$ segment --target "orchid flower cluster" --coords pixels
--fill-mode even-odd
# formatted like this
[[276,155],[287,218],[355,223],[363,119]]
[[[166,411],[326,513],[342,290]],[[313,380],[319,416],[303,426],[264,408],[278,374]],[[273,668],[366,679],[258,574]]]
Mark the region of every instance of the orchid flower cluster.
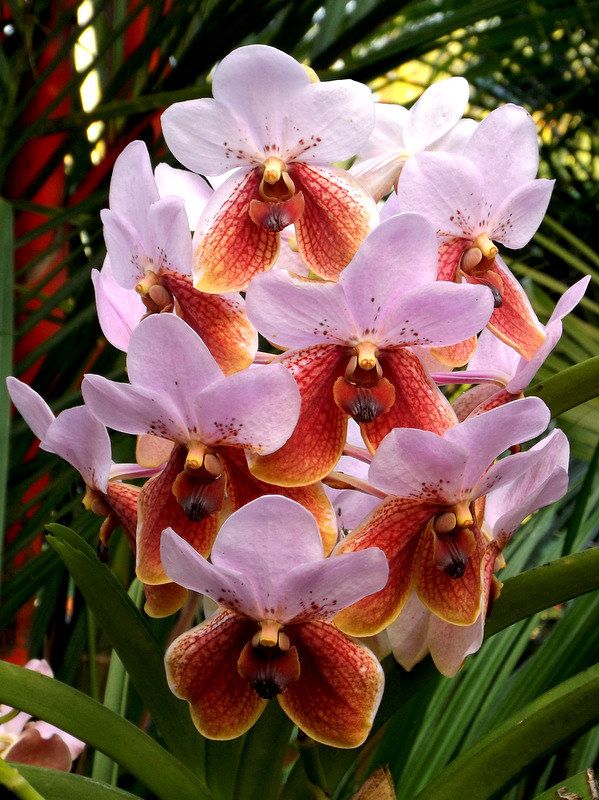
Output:
[[[251,45],[231,52],[213,72],[213,98],[174,103],[161,117],[165,143],[185,170],[159,164],[154,172],[144,143],[133,141],[116,161],[103,221],[107,255],[102,271],[93,273],[100,324],[108,341],[126,353],[128,383],[86,374],[82,387],[85,405],[54,415],[39,394],[12,377],[8,383],[13,401],[46,450],[63,457],[80,472],[86,486],[84,506],[105,518],[99,535],[104,548],[117,526],[127,535],[146,594],[146,612],[157,617],[174,614],[194,592],[214,601],[217,609],[167,648],[166,669],[172,692],[188,701],[195,725],[207,738],[230,739],[247,731],[273,697],[298,727],[315,740],[339,747],[357,747],[368,736],[385,682],[379,658],[390,651],[409,670],[429,652],[440,672],[451,677],[481,645],[486,614],[502,588],[495,574],[504,564],[503,549],[523,519],[567,491],[568,441],[557,428],[526,450],[520,446],[545,433],[551,417],[542,400],[522,393],[561,335],[561,320],[585,293],[586,278],[565,292],[546,327],[539,322],[522,288],[498,252],[525,246],[544,217],[554,182],[538,178],[537,128],[526,110],[508,103],[478,123],[464,118],[469,84],[458,76],[435,84],[409,109],[375,103],[369,88],[348,79],[320,83],[312,71],[271,46]],[[114,464],[106,427],[137,436],[136,464]],[[470,386],[452,404],[438,386],[446,383]],[[273,347],[258,351],[259,335]]]

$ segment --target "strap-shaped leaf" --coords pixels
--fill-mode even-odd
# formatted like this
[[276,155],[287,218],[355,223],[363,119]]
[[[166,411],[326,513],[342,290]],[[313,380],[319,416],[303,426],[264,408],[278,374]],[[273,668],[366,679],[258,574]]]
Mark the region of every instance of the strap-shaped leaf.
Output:
[[149,736],[129,722],[82,693],[54,679],[6,662],[0,662],[0,702],[40,718],[79,738],[103,752],[134,775],[162,800],[171,800],[176,797],[180,800],[205,800],[209,795],[197,777]]
[[549,407],[553,417],[557,416],[580,404],[599,396],[599,356],[595,356],[566,369],[535,385],[525,393],[540,397]]
[[416,796],[415,800],[454,800],[459,797],[467,797],[471,800],[486,800],[516,778],[536,760],[555,750],[559,745],[580,734],[599,721],[599,664],[566,681],[542,695],[504,723],[485,736],[473,747],[463,753],[450,764]]
[[138,800],[137,796],[124,791],[90,779],[85,777],[64,772],[58,770],[15,764],[18,770],[29,783],[47,800],[109,800]]
[[162,653],[145,620],[107,566],[100,563],[92,549],[73,531],[63,526],[53,524],[47,527],[52,534],[46,538],[62,559],[114,648],[118,653],[134,685],[172,753],[195,772],[202,775],[204,767],[203,748],[204,742],[191,722],[187,705],[172,694],[166,680]]

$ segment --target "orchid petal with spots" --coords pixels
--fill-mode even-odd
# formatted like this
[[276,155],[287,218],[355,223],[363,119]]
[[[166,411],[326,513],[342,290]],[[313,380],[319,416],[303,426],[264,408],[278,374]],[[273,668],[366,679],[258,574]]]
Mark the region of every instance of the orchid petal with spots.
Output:
[[410,346],[451,344],[475,333],[482,328],[492,312],[492,296],[485,287],[459,286],[436,282],[436,242],[433,230],[421,215],[403,214],[380,225],[367,238],[337,284],[307,281],[279,270],[256,278],[247,292],[248,314],[260,332],[279,346],[291,350],[278,360],[294,373],[302,394],[302,406],[297,429],[283,448],[265,459],[252,459],[251,469],[259,478],[284,485],[295,485],[320,479],[330,471],[340,456],[345,434],[342,420],[348,414],[361,423],[365,441],[375,448],[390,429],[399,425],[442,431],[458,420]]
[[204,174],[217,175],[238,168],[220,188],[202,215],[194,237],[194,284],[204,291],[212,292],[245,289],[254,276],[272,267],[277,256],[280,231],[295,222],[298,250],[311,269],[324,278],[335,278],[348,263],[378,216],[373,199],[349,174],[330,166],[332,161],[341,161],[354,155],[371,132],[374,122],[374,105],[369,88],[350,80],[313,83],[303,66],[285,53],[264,45],[251,45],[236,49],[218,64],[213,81],[213,97],[173,104],[162,115],[163,132],[168,146],[185,167]]
[[507,456],[493,463],[506,449],[541,433],[549,422],[549,411],[539,398],[526,398],[492,410],[450,428],[442,435],[414,429],[395,429],[383,440],[373,458],[369,473],[369,482],[391,496],[336,548],[336,553],[355,552],[365,547],[378,546],[385,552],[389,560],[390,580],[384,590],[344,611],[336,619],[336,624],[350,635],[371,635],[379,632],[397,617],[413,589],[435,615],[453,624],[472,625],[481,611],[488,557],[489,540],[482,528],[482,508],[479,498],[492,495],[525,474],[543,472],[543,455],[537,448]]
[[[180,584],[213,598],[223,609],[220,615],[176,639],[166,653],[167,672],[172,691],[189,701],[194,721],[201,732],[213,738],[232,738],[248,729],[263,708],[264,700],[277,696],[285,712],[315,739],[342,747],[358,746],[367,735],[382,692],[382,669],[370,651],[349,641],[329,623],[336,611],[381,588],[387,580],[387,563],[379,549],[325,560],[317,523],[303,507],[286,497],[264,496],[238,510],[223,524],[214,546],[211,565],[170,528],[162,536],[162,559],[169,576]],[[241,719],[224,705],[229,679],[252,713],[241,715]],[[209,711],[214,702],[222,713],[217,723]],[[201,684],[197,679],[209,669],[211,678]],[[218,651],[219,675],[211,668],[216,665],[213,647]],[[268,553],[268,559],[256,559],[256,553]],[[312,690],[312,702],[301,701]],[[246,682],[244,687],[238,679],[239,674]]]

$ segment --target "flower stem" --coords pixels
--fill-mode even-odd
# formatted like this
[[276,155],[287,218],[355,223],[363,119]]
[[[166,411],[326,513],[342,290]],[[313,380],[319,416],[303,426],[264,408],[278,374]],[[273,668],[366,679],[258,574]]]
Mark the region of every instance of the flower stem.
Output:
[[22,800],[44,800],[43,796],[38,793],[23,777],[16,769],[0,758],[0,785],[5,787],[11,791]]
[[300,755],[308,782],[310,786],[311,796],[312,800],[327,800],[331,797],[326,787],[326,780],[319,755],[316,742],[301,731],[298,731],[297,743]]
[[351,457],[366,463],[370,464],[372,460],[372,455],[364,448],[363,448],[349,444],[346,444],[343,451],[344,455]]
[[386,500],[387,494],[366,482],[358,478],[341,472],[331,471],[327,476],[322,479],[323,483],[335,489],[354,489]]

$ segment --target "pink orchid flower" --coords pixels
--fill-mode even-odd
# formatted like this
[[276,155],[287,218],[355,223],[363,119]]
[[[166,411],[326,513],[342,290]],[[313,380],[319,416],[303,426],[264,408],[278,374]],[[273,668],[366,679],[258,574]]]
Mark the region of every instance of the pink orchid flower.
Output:
[[[136,549],[137,509],[139,487],[123,482],[123,478],[138,478],[156,474],[158,469],[141,467],[137,464],[116,464],[112,462],[110,438],[105,427],[84,405],[64,410],[56,417],[40,395],[25,384],[13,377],[8,377],[7,384],[9,394],[14,404],[40,442],[41,448],[64,459],[79,472],[86,485],[86,491],[82,502],[86,509],[104,518],[100,531],[101,548],[105,549],[114,530],[121,526],[133,551]],[[144,585],[146,599],[145,610],[150,616],[159,617],[170,615],[182,606],[187,596],[186,589],[170,583],[159,586]]]
[[375,126],[370,137],[350,171],[378,201],[389,193],[397,182],[404,164],[412,155],[427,150],[439,150],[445,152],[460,153],[478,124],[473,120],[462,118],[468,101],[469,89],[467,81],[461,77],[452,77],[435,83],[427,88],[409,110],[399,105],[391,103],[375,103]]
[[[402,172],[396,195],[391,196],[383,216],[405,210],[423,213],[433,224],[441,241],[439,256],[439,279],[445,281],[466,280],[470,283],[483,283],[493,290],[497,306],[489,324],[492,331],[529,360],[544,341],[544,333],[520,285],[498,255],[497,241],[509,248],[520,248],[526,245],[540,225],[548,205],[554,181],[536,178],[539,161],[536,125],[523,108],[509,104],[490,113],[477,127],[460,156],[438,153],[421,153],[408,162]],[[457,353],[446,352],[447,362],[456,367],[466,363],[475,346],[471,341],[469,351],[463,348]]]
[[337,747],[357,747],[367,737],[382,694],[384,678],[380,664],[369,650],[340,633],[330,622],[336,611],[383,587],[388,577],[384,553],[376,549],[334,558],[324,558],[321,538],[315,520],[302,506],[285,497],[264,496],[241,508],[223,524],[212,550],[212,564],[201,557],[170,528],[162,535],[162,560],[171,579],[218,602],[220,612],[174,641],[165,655],[167,676],[172,692],[189,702],[194,723],[202,734],[212,739],[231,739],[244,733],[260,716],[269,698],[275,698],[294,723],[315,740]]
[[[161,584],[168,580],[160,561],[159,548],[160,532],[171,524],[204,556],[209,553],[218,528],[218,514],[227,495],[228,504],[235,508],[264,491],[264,485],[246,481],[248,473],[244,450],[256,454],[267,454],[281,447],[293,431],[298,416],[300,397],[294,378],[280,365],[260,366],[225,377],[199,336],[182,320],[172,315],[155,315],[144,320],[132,334],[127,359],[127,368],[130,384],[117,383],[96,375],[86,375],[82,388],[85,400],[95,415],[108,427],[128,433],[142,435],[151,434],[176,444],[163,471],[143,485],[139,497],[139,515],[137,535],[137,575],[144,583]],[[301,497],[312,503],[328,535],[335,535],[330,505],[321,487],[310,487]]]
[[354,552],[370,546],[380,547],[388,557],[391,578],[384,590],[341,613],[335,622],[347,634],[360,636],[378,633],[396,619],[413,589],[433,614],[446,621],[458,625],[472,625],[481,614],[484,578],[489,560],[489,543],[481,527],[485,500],[502,487],[534,468],[540,456],[536,449],[508,456],[493,464],[494,460],[507,448],[538,435],[546,428],[551,414],[539,398],[525,398],[468,419],[441,434],[413,429],[396,429],[387,436],[375,454],[369,472],[370,483],[391,495],[348,537],[335,549],[339,553]]
[[438,670],[449,678],[455,675],[466,657],[478,651],[483,641],[485,617],[490,604],[500,593],[501,585],[492,573],[504,563],[500,555],[506,543],[523,520],[537,510],[561,498],[567,490],[569,446],[566,436],[559,430],[555,430],[530,450],[537,454],[533,467],[515,480],[506,483],[488,495],[484,511],[483,530],[490,544],[486,562],[486,572],[481,589],[482,593],[481,613],[471,625],[455,625],[440,618],[430,611],[413,590],[400,615],[386,630],[395,658],[405,669],[411,670],[429,651]]
[[[0,704],[0,718],[11,716],[4,722],[0,722],[0,757],[9,761],[65,771],[70,771],[73,762],[81,753],[86,746],[84,742],[46,722],[40,721],[31,722],[31,715],[21,711],[12,717],[13,708]],[[24,668],[40,673],[53,678],[52,670],[45,660],[31,659]]]
[[[208,294],[194,289],[191,278],[192,244],[189,218],[212,194],[212,190],[199,176],[163,165],[155,181],[146,145],[139,140],[128,145],[115,162],[110,188],[110,208],[101,212],[110,265],[92,276],[98,300],[100,321],[110,342],[126,351],[131,330],[147,312],[176,311],[202,338],[224,371],[228,374],[250,366],[257,350],[257,333],[246,317],[243,297],[236,293],[224,295]],[[173,196],[160,196],[157,182],[166,190],[181,190],[187,200]],[[142,308],[135,294],[142,299]]]
[[365,441],[373,450],[393,427],[417,427],[441,432],[457,422],[452,409],[425,370],[411,346],[452,344],[481,330],[489,319],[493,305],[491,293],[486,288],[437,282],[436,237],[430,225],[421,215],[403,214],[378,226],[367,238],[336,284],[304,280],[277,270],[254,279],[246,295],[248,314],[258,329],[271,342],[289,351],[277,359],[293,374],[300,388],[302,403],[298,425],[285,446],[271,456],[251,458],[251,472],[272,484],[299,485],[320,479],[332,469],[339,458],[345,442],[348,415],[360,423]]
[[373,198],[346,172],[330,165],[353,156],[367,139],[374,125],[374,104],[369,88],[348,79],[315,84],[304,67],[285,53],[264,45],[251,45],[234,50],[217,66],[212,83],[214,97],[177,103],[168,108],[162,116],[163,133],[170,151],[188,168],[205,175],[218,175],[237,167],[207,205],[194,236],[194,284],[203,291],[216,292],[244,289],[255,275],[273,266],[279,247],[279,232],[294,222],[299,252],[313,271],[325,278],[335,278],[350,260],[378,216]]
[[505,344],[488,330],[483,331],[479,338],[477,349],[465,370],[449,373],[433,372],[433,376],[437,383],[443,384],[454,383],[478,383],[478,385],[460,395],[453,405],[459,419],[464,419],[471,414],[478,414],[522,396],[524,391],[554,348],[561,337],[563,328],[562,320],[581,301],[590,281],[590,276],[586,276],[569,288],[559,300],[544,329],[545,339],[533,357],[529,360],[521,356],[514,350]]

